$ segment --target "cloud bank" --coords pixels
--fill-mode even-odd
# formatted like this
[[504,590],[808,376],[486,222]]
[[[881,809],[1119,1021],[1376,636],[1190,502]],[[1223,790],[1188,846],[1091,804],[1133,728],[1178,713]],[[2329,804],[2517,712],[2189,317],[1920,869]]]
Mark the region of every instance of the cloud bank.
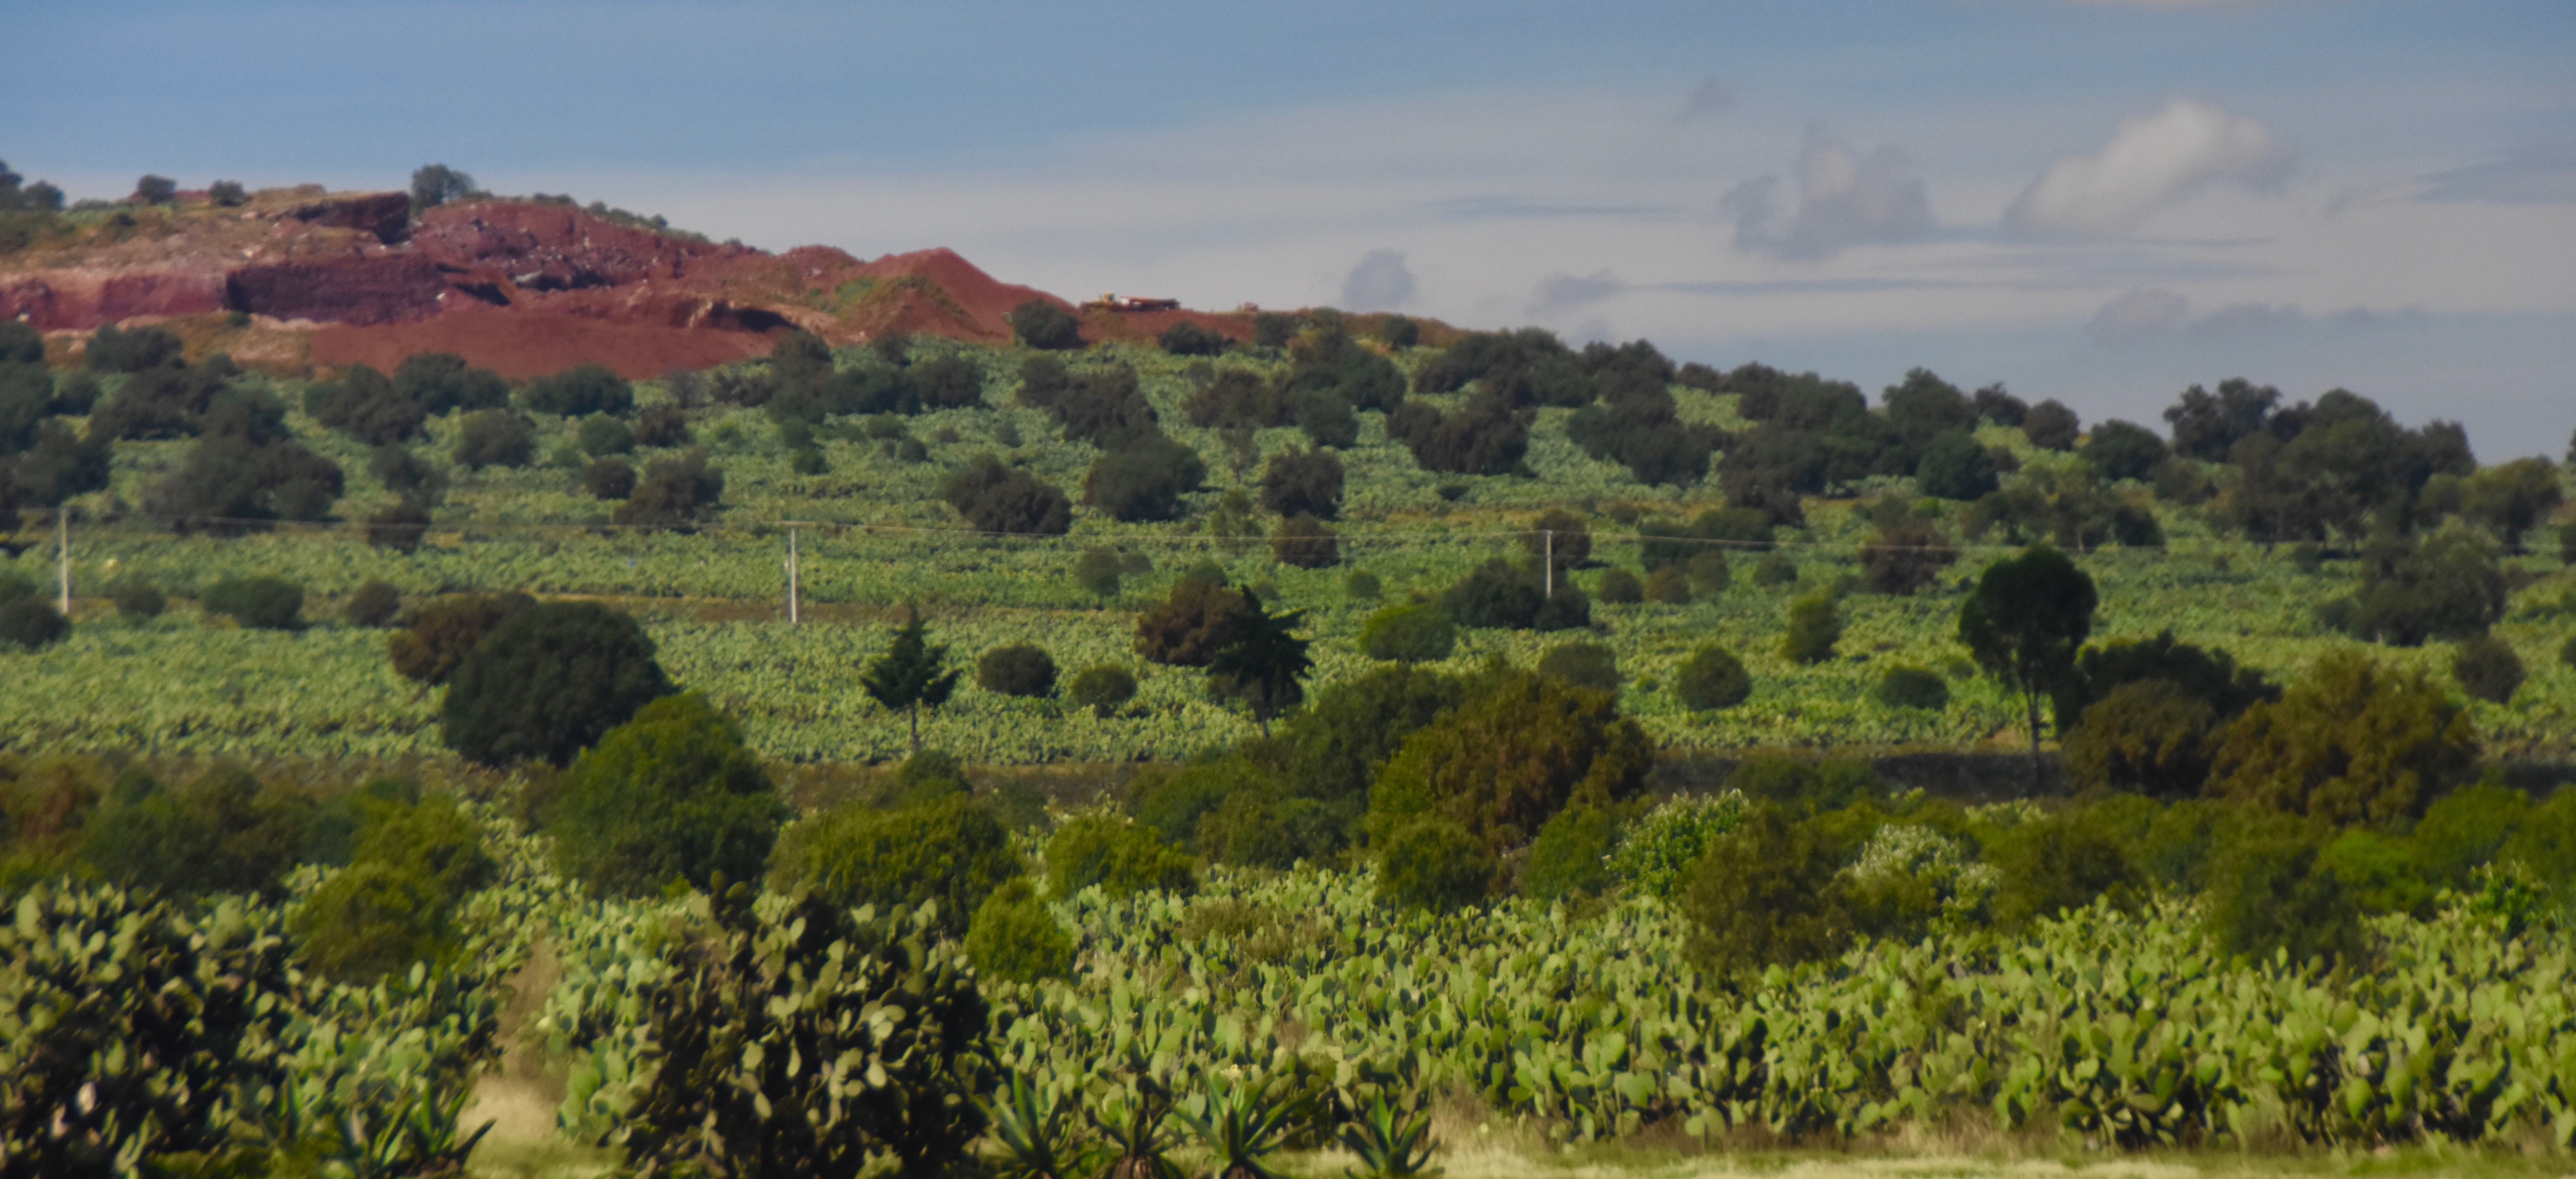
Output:
[[1394,250],[1381,248],[1367,252],[1346,277],[1343,284],[1341,305],[1346,309],[1356,311],[1381,311],[1394,310],[1415,296],[1418,284],[1407,263],[1406,255]]
[[1793,259],[1820,259],[1854,245],[1910,241],[1922,237],[1933,228],[1925,188],[1904,151],[1884,145],[1865,158],[1821,123],[1810,125],[1795,173],[1798,195],[1795,210],[1783,210],[1780,200],[1781,178],[1768,176],[1741,183],[1721,197],[1720,213],[1735,222],[1735,248]]
[[2263,124],[2202,102],[2177,99],[2148,114],[2125,119],[2103,147],[2089,154],[2063,156],[2055,161],[2006,209],[2005,226],[2031,232],[2117,232],[2133,228],[2154,212],[2178,203],[2213,182],[2230,181],[2260,190],[2278,188],[2297,168],[2296,152]]

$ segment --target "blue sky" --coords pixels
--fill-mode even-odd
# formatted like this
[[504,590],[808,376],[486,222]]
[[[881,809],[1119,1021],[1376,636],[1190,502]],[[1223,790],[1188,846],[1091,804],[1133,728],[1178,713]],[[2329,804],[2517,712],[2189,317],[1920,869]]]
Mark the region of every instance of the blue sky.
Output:
[[1102,289],[1176,295],[1202,306],[1322,304],[1398,308],[1480,327],[1538,323],[1578,337],[1649,337],[1683,358],[1809,366],[1877,387],[1919,362],[1952,378],[2147,421],[2185,384],[2244,374],[2303,397],[2344,384],[2411,418],[2463,419],[2485,456],[2563,452],[2576,421],[2576,4],[2349,0],[1950,0],[1708,4],[444,4],[16,5],[0,90],[0,159],[80,195],[119,196],[146,170],[182,179],[393,188],[420,162],[446,161],[502,192],[572,192],[771,248],[821,241],[861,255],[951,245],[1002,277],[1077,296]]

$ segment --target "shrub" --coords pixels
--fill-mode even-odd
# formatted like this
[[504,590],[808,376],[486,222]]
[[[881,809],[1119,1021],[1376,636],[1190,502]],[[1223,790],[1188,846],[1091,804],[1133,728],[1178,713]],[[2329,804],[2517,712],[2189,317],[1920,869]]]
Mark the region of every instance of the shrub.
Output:
[[912,369],[909,374],[911,382],[918,390],[924,406],[931,409],[979,408],[984,405],[981,373],[974,363],[954,355],[934,358]]
[[595,602],[536,604],[510,613],[456,665],[441,712],[444,743],[469,760],[493,766],[525,759],[564,765],[609,731],[627,723],[647,704],[671,693],[671,685],[655,659],[653,644],[631,617]]
[[1878,530],[1860,551],[1863,585],[1869,592],[1894,596],[1909,596],[1938,582],[1940,571],[1956,561],[1958,554],[1939,530],[1926,522],[1909,522]]
[[2337,824],[2396,822],[2418,816],[2434,796],[2468,777],[2477,759],[2478,740],[2467,714],[2419,672],[2391,671],[2353,653],[2328,654],[2278,702],[2256,703],[2225,731],[2215,760],[2211,793]]
[[399,591],[389,583],[379,580],[371,580],[361,584],[353,591],[344,608],[343,617],[352,627],[379,628],[391,622],[400,609],[401,603]]
[[945,478],[941,494],[977,531],[1018,535],[1064,535],[1071,525],[1071,501],[1062,491],[1025,470],[1006,467],[997,456],[984,452]]
[[1517,567],[1500,558],[1489,559],[1443,593],[1440,604],[1458,625],[1481,628],[1530,629],[1535,623],[1546,600],[1538,577],[1528,570]]
[[35,597],[22,597],[0,602],[0,643],[31,651],[40,649],[60,640],[70,632],[71,625],[50,601]]
[[582,482],[584,490],[593,497],[601,500],[622,501],[632,496],[637,484],[637,476],[633,467],[625,459],[612,457],[595,460],[584,471]]
[[2097,424],[2080,453],[2081,458],[2108,480],[2134,480],[2146,478],[2169,454],[2165,443],[2154,432],[2132,423],[2115,419]]
[[1381,595],[1383,587],[1380,578],[1373,572],[1355,569],[1349,572],[1343,581],[1343,592],[1352,600],[1357,602],[1376,601]]
[[596,363],[584,363],[552,375],[536,379],[520,390],[520,403],[531,411],[567,417],[584,417],[595,414],[623,415],[633,408],[633,393],[631,384],[608,368]]
[[724,485],[723,472],[708,465],[702,452],[690,451],[675,457],[650,460],[635,488],[613,514],[615,524],[647,530],[689,530],[703,510],[720,502]]
[[100,327],[92,334],[84,354],[84,364],[89,370],[113,373],[140,373],[147,370],[183,364],[184,345],[177,335],[164,328],[152,326],[123,331],[111,324]]
[[326,428],[339,431],[371,446],[395,445],[417,435],[426,416],[418,403],[400,393],[391,381],[374,368],[361,364],[345,369],[336,380],[312,387],[306,397],[307,410]]
[[1496,861],[1484,844],[1459,823],[1435,816],[1419,816],[1388,833],[1378,844],[1378,898],[1383,902],[1408,908],[1448,911],[1480,903],[1489,895],[1490,883],[1498,871]]
[[397,444],[377,447],[370,455],[369,471],[386,489],[407,501],[425,504],[434,503],[443,498],[447,490],[447,475],[444,469]]
[[986,690],[1015,697],[1043,697],[1053,694],[1057,672],[1054,662],[1044,649],[1032,644],[1016,644],[990,649],[980,658],[977,668],[977,683]]
[[1993,457],[1967,431],[1950,431],[1935,437],[1919,461],[1916,472],[1917,485],[1923,495],[1959,502],[1973,501],[1999,488],[1999,472]]
[[1269,511],[1286,517],[1305,513],[1324,520],[1337,519],[1344,495],[1344,468],[1340,460],[1326,451],[1288,449],[1269,458],[1262,477],[1262,503]]
[[2074,449],[2081,432],[2080,420],[2073,411],[2055,399],[2048,399],[2030,407],[2021,425],[2024,435],[2031,445],[2045,450],[2066,451]]
[[1257,608],[1240,592],[1210,578],[1187,576],[1173,584],[1166,601],[1138,615],[1136,651],[1148,661],[1171,666],[1204,667],[1245,628]]
[[1421,331],[1418,323],[1408,317],[1400,315],[1389,315],[1381,323],[1378,334],[1380,341],[1392,349],[1407,349],[1419,346]]
[[630,453],[635,447],[635,434],[624,421],[603,413],[594,413],[583,418],[576,430],[576,443],[583,452],[596,458]]
[[1157,338],[1158,346],[1166,353],[1178,356],[1214,356],[1222,353],[1229,341],[1224,335],[1184,319],[1169,326]]
[[1638,894],[1670,902],[1716,838],[1734,829],[1746,808],[1743,795],[1732,791],[1719,795],[1677,795],[1661,803],[1628,825],[1604,863],[1610,879]]
[[1937,673],[1914,666],[1899,665],[1887,669],[1873,689],[1872,698],[1882,706],[1937,711],[1946,709],[1950,697],[1946,681]]
[[1076,950],[1074,940],[1024,876],[1010,880],[992,893],[974,913],[965,938],[966,953],[980,975],[1017,983],[1032,983],[1045,979],[1070,977]]
[[1618,715],[1615,696],[1527,672],[1509,672],[1408,738],[1380,773],[1370,796],[1371,825],[1383,833],[1421,814],[1438,814],[1462,824],[1495,858],[1527,843],[1550,817],[1569,803],[1606,806],[1634,795],[1653,761],[1652,742],[1634,722]]
[[[742,743],[738,727],[696,695],[657,699],[599,738],[596,747],[583,752],[543,801],[539,816],[553,837],[555,857],[563,872],[610,896],[650,896],[679,880],[704,890],[719,876],[736,880],[757,877],[788,811],[755,758]],[[515,617],[513,623],[544,623],[553,606],[538,606]],[[456,685],[462,689],[476,668],[470,661]],[[506,624],[496,635],[506,641],[514,629],[535,630]]]
[[395,390],[429,415],[439,415],[456,410],[477,411],[506,408],[509,398],[509,384],[492,370],[469,366],[461,356],[445,353],[420,353],[409,356],[397,367],[392,379]]
[[1169,521],[1183,514],[1182,495],[1198,490],[1205,478],[1205,466],[1195,451],[1157,432],[1145,438],[1101,455],[1086,474],[1084,485],[1085,503],[1123,522]]
[[148,579],[130,574],[115,580],[108,588],[108,595],[121,617],[131,620],[142,620],[157,617],[166,609],[167,599],[161,590]]
[[461,939],[451,917],[466,895],[491,883],[498,866],[481,850],[482,830],[474,819],[451,801],[400,803],[368,798],[368,811],[349,867],[324,881],[297,909],[292,923],[299,937],[299,956],[308,966],[334,979],[362,985],[420,962],[442,966]]
[[1598,601],[1607,604],[1634,604],[1645,600],[1645,587],[1635,574],[1624,568],[1614,566],[1604,572],[1596,582],[1594,594]]
[[1680,570],[1687,576],[1692,593],[1703,595],[1716,594],[1726,589],[1732,579],[1727,556],[1722,551],[1707,550],[1692,556]]
[[432,686],[445,683],[474,648],[509,616],[534,604],[534,599],[522,593],[487,595],[453,595],[440,597],[419,608],[409,627],[389,637],[387,650],[396,673],[419,684]]
[[1795,561],[1785,553],[1776,551],[1766,555],[1755,564],[1752,574],[1753,583],[1766,588],[1796,584],[1799,579],[1799,571]]
[[2210,705],[2168,679],[2145,679],[2123,684],[2084,710],[2080,723],[2064,738],[2064,760],[2070,776],[2087,787],[2132,791],[2166,799],[2193,797],[2201,791],[2208,779],[2220,719]]
[[1615,693],[1621,682],[1614,653],[1606,645],[1589,642],[1575,642],[1554,646],[1542,656],[1536,667],[1539,674],[1552,676],[1574,686]]
[[1808,825],[1792,822],[1774,806],[1755,806],[1746,810],[1733,829],[1711,841],[1681,886],[1680,908],[1689,925],[1689,950],[1707,971],[1720,978],[1740,978],[1774,965],[1786,966],[1830,956],[1850,940],[1850,920],[1839,871],[1842,855],[1832,841]]
[[2076,714],[2123,684],[2144,680],[2165,680],[2179,687],[2188,695],[2209,704],[2219,722],[2231,720],[2257,701],[2280,699],[2281,691],[2256,670],[2238,667],[2226,651],[2205,649],[2177,642],[2169,629],[2150,639],[2117,641],[2084,650],[2077,660],[2075,683],[2057,698],[2060,716]]
[[1756,755],[1738,764],[1727,780],[1727,789],[1795,816],[1810,816],[1844,810],[1886,794],[1886,782],[1864,761],[1845,759],[1812,760],[1775,755]]
[[1098,718],[1107,719],[1134,697],[1138,686],[1134,674],[1121,667],[1110,665],[1098,665],[1086,669],[1074,676],[1067,689],[1068,699],[1078,706],[1091,708]]
[[1843,628],[1836,595],[1828,590],[1802,596],[1791,604],[1782,642],[1782,654],[1794,662],[1813,664],[1832,659]]
[[2005,928],[2019,928],[2067,909],[2079,908],[2108,893],[2117,905],[2132,903],[2141,878],[2121,843],[2105,825],[2081,811],[2055,814],[2002,831],[1989,847],[1989,859],[2001,877],[1992,902],[1994,917]]
[[1419,465],[1427,471],[1472,475],[1501,475],[1518,468],[1527,450],[1532,412],[1515,408],[1504,398],[1480,393],[1460,410],[1445,415],[1422,401],[1406,402],[1387,414],[1387,432],[1411,451]]
[[1615,827],[1607,811],[1592,806],[1570,806],[1553,818],[1541,829],[1522,872],[1521,889],[1525,895],[1543,901],[1572,899],[1601,893],[1611,881],[1605,862],[1614,844]]
[[313,824],[314,805],[300,790],[262,783],[238,765],[220,762],[183,788],[169,791],[137,768],[119,777],[108,798],[83,821],[77,857],[90,874],[122,886],[181,894],[228,892],[276,896],[285,876],[301,858]]
[[687,446],[691,440],[686,411],[679,405],[666,402],[645,408],[637,415],[633,431],[634,445],[649,448],[674,448]]
[[1313,516],[1302,513],[1282,521],[1273,531],[1271,542],[1274,559],[1291,567],[1307,569],[1328,568],[1340,562],[1340,556],[1336,535]]
[[2407,840],[2421,871],[2432,885],[2466,890],[2474,870],[2504,856],[2533,818],[2535,809],[2527,793],[2490,781],[2462,787],[2433,802]]
[[244,578],[227,577],[211,584],[200,593],[200,603],[208,611],[230,617],[243,627],[271,630],[293,630],[302,627],[301,610],[305,592],[299,584],[276,577],[256,576]]
[[1077,349],[1083,346],[1079,322],[1071,312],[1044,298],[1033,297],[1014,308],[1006,317],[1019,344],[1026,347],[1051,351]]
[[1723,710],[1742,704],[1750,695],[1752,687],[1749,675],[1739,659],[1724,647],[1709,643],[1694,651],[1676,670],[1672,690],[1685,706],[1695,711]]
[[1359,433],[1359,422],[1351,401],[1338,392],[1329,390],[1308,390],[1297,394],[1293,406],[1297,425],[1313,446],[1343,450],[1357,444]]
[[2210,865],[2210,880],[2200,908],[2211,939],[2229,953],[2262,958],[2283,950],[2299,963],[2317,955],[2332,959],[2355,953],[2365,945],[2358,904],[2339,878],[2321,860],[2325,833],[2305,824],[2271,823],[2231,839]]
[[2510,645],[2491,634],[2459,644],[2452,656],[2451,671],[2462,689],[2472,697],[2498,704],[2508,704],[2526,677],[2524,665]]
[[505,409],[496,408],[468,413],[461,420],[452,459],[459,465],[476,470],[489,466],[516,468],[526,466],[534,457],[535,425],[527,416]]
[[936,901],[935,924],[951,937],[965,933],[970,919],[1003,884],[1022,875],[1022,865],[1001,822],[969,796],[954,794],[886,811],[851,804],[792,826],[780,837],[771,870],[771,889],[784,892],[805,885],[837,907],[875,906],[912,908]]
[[1643,592],[1647,601],[1665,605],[1687,605],[1692,599],[1689,579],[1686,569],[1677,565],[1668,565],[1652,572],[1645,581]]
[[1150,889],[1184,894],[1195,889],[1196,881],[1189,855],[1160,841],[1149,829],[1110,818],[1086,815],[1064,824],[1047,842],[1044,855],[1052,894],[1067,899],[1086,888],[1098,885],[1108,896],[1122,897]]

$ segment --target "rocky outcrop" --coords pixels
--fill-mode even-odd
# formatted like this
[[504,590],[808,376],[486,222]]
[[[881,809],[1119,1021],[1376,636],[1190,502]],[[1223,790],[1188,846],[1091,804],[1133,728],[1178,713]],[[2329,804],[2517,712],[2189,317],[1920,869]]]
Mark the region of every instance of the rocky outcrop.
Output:
[[88,269],[34,271],[13,277],[0,277],[0,318],[24,320],[41,331],[83,330],[138,317],[161,317],[209,313],[224,309],[224,280],[220,273],[158,272],[125,272]]
[[519,288],[539,291],[576,290],[679,277],[692,260],[753,253],[739,247],[723,247],[621,226],[593,217],[571,205],[480,202],[434,208],[414,231],[413,247],[446,271],[462,274],[489,271],[500,275]]
[[391,245],[407,240],[410,228],[409,196],[402,191],[334,197],[302,205],[289,212],[288,216],[305,224],[359,231],[372,235],[381,244]]
[[383,254],[249,266],[235,271],[226,279],[224,304],[228,309],[279,318],[362,324],[398,323],[425,318],[438,312],[448,284],[437,266],[417,254]]

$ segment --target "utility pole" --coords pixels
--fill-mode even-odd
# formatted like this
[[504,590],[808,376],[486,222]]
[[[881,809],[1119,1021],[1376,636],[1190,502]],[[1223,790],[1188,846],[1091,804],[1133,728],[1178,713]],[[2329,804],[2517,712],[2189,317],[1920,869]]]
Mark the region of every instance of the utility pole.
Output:
[[1543,562],[1545,566],[1545,590],[1544,597],[1552,599],[1553,593],[1553,534],[1552,530],[1542,530],[1543,538]]
[[786,562],[789,616],[791,625],[801,625],[799,594],[799,569],[797,531],[791,527],[789,552]]
[[68,552],[68,530],[67,521],[68,505],[62,505],[57,508],[58,522],[58,556],[59,608],[62,615],[68,619],[72,611],[71,579]]

